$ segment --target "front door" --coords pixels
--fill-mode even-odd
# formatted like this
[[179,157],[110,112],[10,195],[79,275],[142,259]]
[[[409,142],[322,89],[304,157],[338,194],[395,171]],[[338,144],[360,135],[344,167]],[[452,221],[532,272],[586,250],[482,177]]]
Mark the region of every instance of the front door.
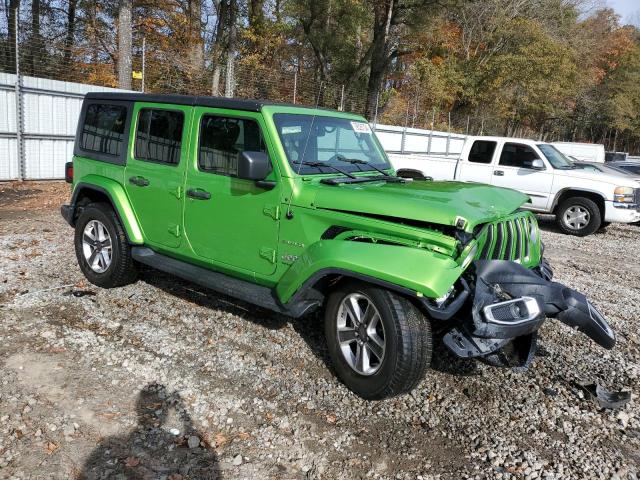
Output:
[[133,114],[131,128],[134,133],[133,154],[128,157],[125,173],[126,190],[148,245],[175,248],[179,246],[181,237],[181,222],[184,174],[188,156],[188,142],[192,108],[176,105],[157,107],[152,104],[136,103]]
[[498,163],[493,166],[492,185],[510,188],[526,193],[531,199],[531,204],[524,205],[534,210],[545,210],[549,201],[553,178],[553,172],[546,166],[544,170],[537,170],[529,167],[531,161],[535,159],[541,159],[537,152],[529,145],[512,142],[506,142],[503,146]]
[[[277,183],[274,189],[266,189],[256,186],[254,181],[237,178],[238,153],[245,151],[264,151],[273,159],[273,149],[263,134],[265,127],[260,114],[252,112],[232,112],[222,109],[196,107],[194,117],[194,124],[199,132],[192,148],[193,158],[189,164],[185,189],[184,221],[186,236],[194,253],[204,259],[233,270],[267,276],[276,271],[280,193],[281,185]],[[277,180],[278,176],[274,170],[268,179]]]

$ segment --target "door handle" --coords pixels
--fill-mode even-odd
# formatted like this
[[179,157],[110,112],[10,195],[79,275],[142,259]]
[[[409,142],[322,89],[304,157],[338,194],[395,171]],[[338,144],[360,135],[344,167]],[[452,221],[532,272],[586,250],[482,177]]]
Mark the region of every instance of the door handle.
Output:
[[144,187],[144,186],[148,186],[150,184],[149,180],[143,177],[139,176],[134,176],[129,178],[129,182],[134,185]]
[[186,193],[187,196],[194,199],[203,200],[208,200],[212,197],[211,196],[210,192],[205,191],[201,189],[188,189]]
[[504,171],[500,170],[494,170],[493,174],[497,176],[504,176]]

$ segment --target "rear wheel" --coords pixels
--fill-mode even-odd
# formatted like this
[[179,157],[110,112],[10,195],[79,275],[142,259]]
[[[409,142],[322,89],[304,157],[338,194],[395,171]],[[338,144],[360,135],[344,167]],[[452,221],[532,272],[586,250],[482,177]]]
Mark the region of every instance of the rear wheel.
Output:
[[564,233],[577,236],[586,236],[594,233],[600,228],[602,221],[600,210],[595,202],[589,198],[581,197],[572,197],[563,201],[556,211],[556,222],[558,226]]
[[137,276],[137,270],[130,253],[130,248],[123,228],[117,216],[109,204],[101,203],[92,203],[84,207],[76,223],[75,232],[75,250],[78,263],[84,275],[91,283],[104,288],[109,288],[123,286],[133,282]]
[[422,378],[431,361],[432,343],[430,323],[414,305],[405,298],[387,290],[359,283],[349,283],[330,295],[325,314],[325,331],[330,355],[338,377],[348,388],[365,399],[382,399],[412,390]]

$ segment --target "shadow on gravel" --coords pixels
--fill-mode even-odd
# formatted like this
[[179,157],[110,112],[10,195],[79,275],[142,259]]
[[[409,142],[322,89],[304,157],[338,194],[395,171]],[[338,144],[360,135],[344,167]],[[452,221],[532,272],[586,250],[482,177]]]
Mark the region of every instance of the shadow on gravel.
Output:
[[[277,330],[284,327],[289,323],[296,332],[308,346],[310,351],[325,364],[328,370],[335,375],[328,352],[324,332],[324,318],[320,312],[315,312],[308,316],[299,319],[295,319],[237,300],[150,268],[144,267],[139,276],[141,280],[174,296],[206,308],[217,309],[236,315],[263,327],[273,330]],[[461,359],[452,354],[443,344],[441,337],[434,337],[434,350],[432,358],[431,368],[440,372],[456,376],[469,376],[481,374],[476,360],[470,359]]]
[[164,385],[150,384],[140,392],[137,403],[138,426],[127,436],[106,437],[92,453],[85,464],[77,480],[101,480],[105,479],[130,480],[163,479],[168,480],[216,480],[221,478],[216,454],[194,427],[180,396],[175,392],[169,393]]
[[477,360],[460,358],[453,354],[442,342],[441,337],[434,337],[434,344],[431,364],[430,368],[437,371],[451,375],[458,376],[473,376],[481,374]]

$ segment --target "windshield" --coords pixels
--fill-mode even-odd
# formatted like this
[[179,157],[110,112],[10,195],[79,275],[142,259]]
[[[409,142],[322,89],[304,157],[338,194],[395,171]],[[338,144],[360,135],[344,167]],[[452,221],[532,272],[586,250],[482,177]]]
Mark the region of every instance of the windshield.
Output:
[[[374,166],[381,169],[390,169],[391,167],[368,123],[342,118],[301,114],[274,114],[274,120],[280,139],[288,160],[294,171],[305,174],[331,173],[323,167],[337,167],[346,172],[375,171]],[[314,163],[318,162],[325,165],[305,165],[300,162]],[[371,164],[356,163],[352,160],[359,160]]]
[[575,168],[573,162],[553,146],[549,144],[538,144],[537,146],[542,152],[554,168],[559,169],[568,169]]

